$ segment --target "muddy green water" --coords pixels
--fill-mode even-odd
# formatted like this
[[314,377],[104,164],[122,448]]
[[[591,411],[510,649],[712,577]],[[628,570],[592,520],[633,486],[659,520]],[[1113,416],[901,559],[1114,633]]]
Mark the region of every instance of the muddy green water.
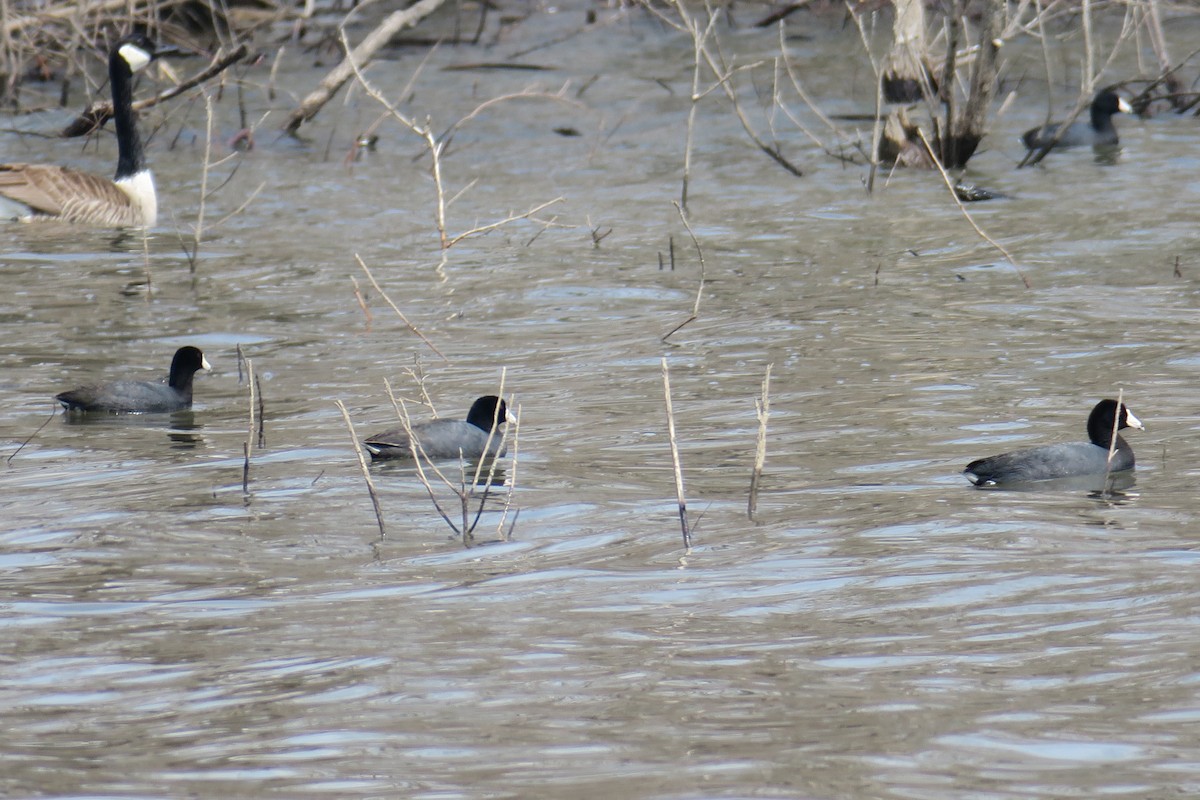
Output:
[[[199,376],[191,415],[50,422],[0,473],[0,795],[66,797],[632,797],[979,798],[1188,796],[1200,792],[1197,437],[1200,133],[1193,118],[1118,119],[1124,146],[1113,164],[1076,151],[1019,172],[1017,133],[1043,120],[1046,87],[1034,81],[996,125],[968,178],[1012,195],[971,211],[1020,260],[1032,290],[967,226],[935,174],[899,173],[868,197],[864,169],[829,160],[778,114],[776,134],[807,174],[796,180],[752,148],[715,92],[699,114],[690,213],[707,265],[698,318],[664,344],[660,337],[692,312],[700,264],[676,212],[690,76],[690,42],[636,12],[615,13],[582,30],[583,8],[570,5],[508,29],[489,48],[440,48],[417,79],[407,111],[443,129],[486,99],[528,88],[565,95],[492,105],[455,134],[444,163],[452,234],[562,196],[538,217],[456,245],[439,268],[432,185],[416,138],[385,122],[376,150],[347,165],[350,142],[380,111],[360,90],[336,101],[297,142],[276,135],[284,111],[325,72],[310,54],[288,49],[276,101],[266,96],[270,62],[245,72],[249,118],[273,111],[235,173],[207,202],[208,231],[193,276],[179,247],[198,211],[205,125],[202,104],[164,118],[149,147],[164,210],[143,254],[139,237],[50,225],[2,227],[0,454],[7,457],[46,420],[54,392],[100,377],[157,377],[182,342],[202,345],[215,370]],[[454,539],[410,469],[374,469],[388,531],[382,541],[336,400],[345,402],[361,435],[395,424],[383,379],[408,399],[419,395],[405,369],[419,362],[440,414],[456,416],[505,378],[521,413],[512,541],[498,542],[496,509],[485,512],[473,548]],[[1135,484],[1110,498],[1079,491],[981,492],[958,474],[969,459],[1020,446],[1081,439],[1088,408],[1120,390],[1149,429],[1129,435],[1139,460]],[[809,90],[829,111],[870,110],[871,89],[854,34],[833,20],[795,15],[791,51]],[[6,159],[63,161],[108,173],[115,153],[111,137],[89,147],[4,134]],[[696,548],[680,547],[659,367],[667,357]],[[241,487],[248,395],[238,380],[237,345],[262,375],[266,445],[253,453],[248,497]],[[768,452],[757,523],[745,514],[756,427],[754,404],[767,365],[773,365]],[[369,72],[376,85],[398,97],[426,53],[399,49]],[[446,65],[502,59],[532,46],[544,72],[444,71]],[[736,30],[724,42],[743,61],[778,51],[776,31]],[[740,83],[750,117],[767,130],[770,66]],[[369,286],[354,254],[447,361],[419,342]],[[215,106],[221,140],[240,127],[232,92]],[[1033,73],[1040,51],[1029,43],[1009,57]],[[63,121],[50,115],[11,123],[44,130]],[[354,298],[356,277],[373,315],[369,321]],[[209,190],[229,177],[230,163],[214,169]],[[246,210],[215,224],[266,183]],[[659,268],[674,237],[675,271]]]

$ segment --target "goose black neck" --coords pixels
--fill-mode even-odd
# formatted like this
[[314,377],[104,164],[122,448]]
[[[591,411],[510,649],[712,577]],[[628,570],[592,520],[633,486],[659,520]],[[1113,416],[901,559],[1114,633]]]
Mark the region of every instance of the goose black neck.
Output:
[[131,177],[146,168],[143,148],[132,107],[132,84],[133,74],[128,64],[117,50],[110,55],[109,72],[113,103],[113,113],[119,152],[115,180]]

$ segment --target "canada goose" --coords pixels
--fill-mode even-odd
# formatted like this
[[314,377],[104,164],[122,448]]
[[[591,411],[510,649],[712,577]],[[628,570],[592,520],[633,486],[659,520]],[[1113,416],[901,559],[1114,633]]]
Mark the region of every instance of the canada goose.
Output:
[[132,107],[132,75],[171,48],[157,48],[144,34],[134,33],[117,41],[109,56],[109,72],[119,156],[114,180],[58,165],[13,163],[0,165],[0,203],[8,209],[16,206],[15,217],[24,220],[43,218],[106,226],[154,226],[157,214],[157,203],[152,174],[145,164],[144,152]]

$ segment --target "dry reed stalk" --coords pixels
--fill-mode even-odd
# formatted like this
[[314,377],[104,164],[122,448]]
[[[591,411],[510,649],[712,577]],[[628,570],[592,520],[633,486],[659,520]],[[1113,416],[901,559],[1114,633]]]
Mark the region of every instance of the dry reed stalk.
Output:
[[267,99],[273,102],[276,98],[276,88],[278,71],[286,48],[284,45],[280,45],[277,49],[270,68],[266,88]]
[[[511,214],[500,221],[476,227],[452,237],[447,233],[446,210],[455,198],[447,200],[441,165],[441,157],[453,131],[491,105],[500,102],[519,98],[546,97],[569,103],[564,97],[566,85],[557,93],[522,92],[488,100],[450,127],[442,137],[434,137],[431,120],[427,117],[424,125],[418,125],[395,107],[383,94],[367,81],[354,58],[348,56],[347,61],[358,83],[368,95],[381,104],[402,125],[416,135],[423,139],[431,157],[431,172],[436,192],[435,223],[439,234],[441,250],[445,251],[462,240],[485,233],[521,219],[528,219],[547,207],[566,200],[561,197],[539,204],[520,214]],[[341,34],[343,44],[349,51],[349,46],[343,30]]]
[[340,399],[336,399],[335,402],[341,413],[350,435],[351,442],[355,450],[359,465],[370,495],[376,517],[381,538],[385,537],[385,528],[383,515],[377,491],[370,474],[369,469],[351,419],[346,408]]
[[[484,461],[494,439],[499,419],[500,407],[498,403],[493,415],[492,424],[484,445],[484,456],[480,458],[473,476],[473,485],[477,485],[480,477]],[[507,368],[502,366],[499,388],[496,396],[503,399]],[[489,482],[494,473],[496,459],[492,458],[492,470],[489,474]],[[502,432],[501,437],[501,446],[497,450],[502,449],[506,438]]]
[[761,397],[755,401],[756,415],[759,424],[756,445],[754,463],[750,485],[747,513],[749,519],[754,520],[757,507],[758,492],[763,469],[765,464],[767,427],[770,414],[770,382],[773,365],[768,363],[761,387]]
[[1105,480],[1106,486],[1111,472],[1111,465],[1116,452],[1116,443],[1120,426],[1121,414],[1121,408],[1123,404],[1123,388],[1120,387],[1117,400],[1118,406],[1110,435],[1110,440],[1106,462],[1106,467]]
[[954,190],[954,186],[948,174],[934,152],[922,128],[918,128],[918,133],[927,153],[936,167],[952,198],[968,222],[980,237],[999,251],[1008,261],[1027,289],[1032,288],[1031,282],[1020,268],[1015,259],[1003,246],[987,234],[974,220]]
[[200,193],[200,199],[196,222],[193,228],[192,250],[188,253],[189,269],[191,274],[195,274],[202,232],[207,196],[208,178],[211,166],[213,127],[213,107],[211,95],[204,91],[206,119],[206,131],[204,155],[201,174]]
[[[232,211],[207,227],[210,232],[217,229],[230,220],[245,210],[262,191],[266,186],[268,182],[264,181],[253,191],[252,191],[240,205]],[[216,163],[218,165],[233,157],[232,155]]]
[[431,172],[436,192],[435,222],[441,241],[441,245],[444,251],[448,239],[445,225],[446,206],[445,191],[441,173],[441,155],[444,145],[436,140],[432,132],[432,123],[428,118],[423,126],[408,118],[367,81],[360,68],[355,52],[351,51],[343,29],[340,33],[342,43],[347,53],[346,59],[343,63],[348,65],[356,79],[366,93],[378,102],[402,125],[416,135],[423,139],[431,158]]
[[[712,33],[718,16],[710,12],[708,23],[702,33],[691,28],[691,20],[684,18],[685,24],[689,25],[689,32],[692,36],[693,50],[693,59],[692,80],[689,111],[685,133],[685,145],[682,181],[679,207],[686,211],[693,147],[695,121],[700,100],[705,96],[700,93],[701,63],[701,53],[702,45]],[[685,17],[681,10],[681,18]]]
[[[396,397],[389,381],[385,378],[383,383],[407,437],[418,473],[426,489],[430,492],[431,498],[441,514],[441,509],[432,493],[432,486],[426,477],[418,455],[425,455],[423,447],[412,431],[411,419],[403,399]],[[436,476],[447,486],[453,488],[453,484],[428,457],[424,458]],[[442,517],[446,518],[446,514],[442,513]],[[458,532],[457,527],[454,532]]]
[[[785,29],[781,24],[779,31],[780,50],[781,56],[775,60],[783,66],[793,89],[808,108],[840,141],[852,141],[852,145],[869,162],[873,156],[862,147],[861,135],[857,135],[857,141],[840,128],[817,106],[804,89],[795,71],[794,65],[786,44]],[[849,159],[832,151],[814,134],[807,129],[785,104],[779,101],[779,106],[787,117],[807,136],[830,156],[844,161]],[[879,118],[881,87],[877,86],[876,120]]]
[[880,162],[880,149],[883,133],[883,100],[882,69],[870,48],[870,37],[864,26],[861,17],[855,11],[849,0],[846,0],[845,5],[849,16],[854,22],[866,55],[875,77],[875,109],[872,133],[872,144],[866,189],[869,194],[873,193]]
[[385,379],[385,387],[407,437],[419,479],[426,491],[437,512],[456,534],[461,535],[465,545],[466,539],[465,530],[461,530],[449,517],[441,505],[425,472],[422,459],[426,462],[444,484],[454,490],[454,485],[428,458],[420,442],[413,433],[410,418],[403,400],[396,397],[389,382]]
[[414,366],[403,368],[404,373],[408,375],[413,381],[420,392],[422,404],[429,408],[433,415],[437,416],[436,408],[426,386],[427,376],[424,371],[419,356],[414,356]]
[[367,329],[370,330],[373,320],[373,316],[366,303],[358,282],[355,276],[350,275],[354,289],[354,295],[365,317]]
[[560,196],[539,204],[520,214],[511,214],[507,217],[498,221],[475,227],[450,238],[445,245],[446,248],[452,247],[464,239],[486,233],[518,220],[533,218],[537,213],[552,205],[565,201],[566,197]]
[[150,266],[149,237],[149,230],[143,227],[140,234],[142,248],[143,264],[146,285],[145,300],[149,304],[153,290],[152,277]]
[[[714,76],[714,82],[709,88],[699,93],[700,99],[719,89],[724,93],[745,133],[758,149],[787,171],[799,178],[804,173],[784,155],[778,145],[769,144],[760,137],[746,114],[733,84],[733,79],[736,73],[753,70],[765,62],[760,61],[731,69],[726,62],[719,40],[714,37],[715,45],[710,48],[697,20],[689,14],[682,0],[670,0],[669,6],[679,14],[679,21],[670,18],[648,0],[642,0],[641,7],[647,12],[675,30],[688,34],[703,57],[705,63]],[[712,20],[716,13],[708,0],[703,4],[711,22],[705,28],[711,28]]]
[[286,132],[294,134],[304,122],[310,121],[344,84],[354,75],[359,75],[359,65],[364,64],[399,31],[417,23],[441,6],[444,0],[421,0],[410,7],[392,12],[355,47],[350,46],[345,34],[345,25],[357,9],[352,10],[339,28],[339,34],[346,54],[343,60],[322,79],[317,89],[310,93],[289,116],[283,128]]
[[504,530],[504,525],[513,503],[519,460],[519,430],[521,413],[519,405],[515,407],[515,420],[510,423],[512,429],[512,446],[511,463],[508,473],[508,490],[505,496],[505,500],[500,519],[497,525],[497,534],[502,541],[510,541],[519,513],[519,509],[514,513],[513,520],[507,531]]
[[[396,396],[389,381],[385,378],[383,383],[407,437],[418,477],[438,513],[456,535],[460,535],[466,547],[473,538],[473,532],[478,525],[495,479],[499,457],[491,457],[482,495],[473,519],[470,513],[470,503],[474,488],[480,484],[484,464],[487,459],[496,431],[498,419],[493,418],[493,425],[485,443],[484,454],[476,463],[468,487],[467,462],[460,456],[458,461],[459,477],[457,482],[450,480],[432,460],[425,451],[420,441],[413,433],[411,419],[403,399]],[[438,499],[426,472],[426,467],[458,498],[462,525],[457,525],[450,518]],[[513,477],[509,481],[509,490],[501,526],[511,504],[516,464],[515,440],[514,438]],[[502,452],[508,441],[508,425],[495,449]],[[499,396],[503,396],[503,390],[506,370],[502,370]],[[519,415],[512,426],[515,434],[519,426]],[[421,391],[428,398],[422,380]]]
[[[472,536],[482,515],[495,478],[499,456],[494,454],[491,457],[482,495],[480,496],[478,508],[469,528],[464,525],[464,532]],[[483,449],[483,453],[476,465],[472,480],[471,491],[479,484],[484,462],[488,460],[491,447],[499,422],[499,405],[497,405],[490,430]],[[508,426],[506,425],[496,449],[497,454],[505,450],[508,437]],[[502,368],[500,384],[497,396],[503,398],[507,367]],[[463,485],[461,498],[464,510],[466,510],[470,494]],[[460,456],[460,462],[465,460]]]
[[691,536],[689,528],[682,472],[678,449],[669,378],[669,370],[667,360],[664,356],[661,360],[668,431],[673,467],[678,509],[685,552],[691,552]]
[[[700,277],[693,309],[690,316],[661,337],[661,341],[665,342],[675,333],[698,318],[699,310],[706,277],[706,265],[702,249],[687,218],[685,211],[677,202],[673,201],[681,219],[696,249],[700,264]],[[672,255],[671,263],[674,270],[674,262],[673,239],[671,239]]]
[[445,362],[450,363],[445,355],[418,329],[412,324],[404,314],[379,285],[368,267],[360,256],[356,253],[355,258],[373,286],[409,329],[413,333],[417,336],[435,353]]

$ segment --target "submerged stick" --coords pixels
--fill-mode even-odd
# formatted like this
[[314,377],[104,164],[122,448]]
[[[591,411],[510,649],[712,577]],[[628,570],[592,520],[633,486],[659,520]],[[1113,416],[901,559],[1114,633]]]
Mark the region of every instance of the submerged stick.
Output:
[[243,441],[243,452],[244,458],[242,476],[242,486],[244,498],[248,499],[249,495],[248,485],[250,464],[250,443],[247,441]]
[[260,375],[255,374],[254,379],[254,385],[258,400],[257,407],[258,416],[257,419],[258,424],[257,431],[257,446],[260,450],[265,447],[265,409],[264,396],[262,391]]
[[248,437],[243,444],[244,455],[242,488],[244,497],[249,495],[248,487],[250,464],[250,455],[254,439],[256,410],[255,401],[255,375],[251,358],[245,360],[248,379],[249,397],[249,414]]
[[335,402],[341,413],[350,434],[351,441],[357,456],[360,468],[370,495],[376,517],[381,538],[385,537],[385,528],[383,515],[377,491],[370,474],[370,472],[348,411],[340,399],[336,399]]
[[757,507],[757,501],[759,486],[765,462],[767,425],[770,413],[770,397],[769,392],[771,375],[773,364],[767,365],[761,389],[761,398],[755,401],[757,419],[759,424],[756,445],[755,457],[750,486],[747,512],[749,519],[754,520]]
[[58,409],[54,408],[48,418],[6,459],[6,464],[11,465],[12,460],[52,421]]
[[666,357],[661,359],[668,432],[673,465],[679,517],[681,526],[683,543],[685,550],[690,552],[691,546],[691,536],[688,522],[682,472],[678,449],[669,379],[669,371]]

